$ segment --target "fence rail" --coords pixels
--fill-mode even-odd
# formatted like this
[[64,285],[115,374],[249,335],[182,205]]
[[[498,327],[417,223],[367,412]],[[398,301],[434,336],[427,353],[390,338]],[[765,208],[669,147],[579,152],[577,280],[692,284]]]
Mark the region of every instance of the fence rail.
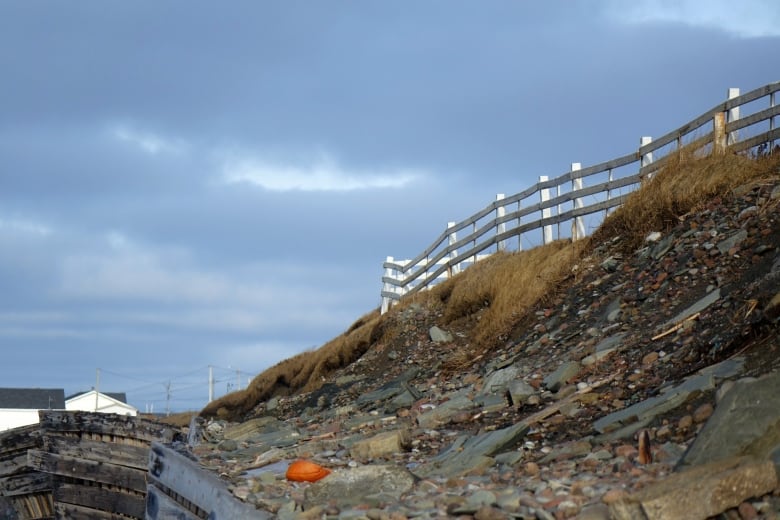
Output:
[[[780,136],[775,118],[780,114],[780,105],[776,104],[776,94],[780,89],[780,82],[774,82],[741,95],[737,88],[730,88],[726,100],[680,127],[656,139],[642,136],[638,150],[621,157],[584,168],[578,163],[572,163],[570,171],[552,179],[542,175],[536,184],[509,197],[499,194],[494,202],[461,222],[449,222],[447,228],[423,251],[412,259],[398,261],[389,255],[383,265],[381,312],[385,312],[404,295],[415,293],[455,274],[491,254],[490,250],[503,251],[511,248],[510,239],[517,237],[516,250],[522,250],[524,235],[541,229],[541,243],[546,244],[556,239],[581,239],[587,235],[585,217],[593,218],[623,204],[629,193],[663,167],[668,159],[685,145],[711,153],[744,152],[764,147],[771,152]],[[562,224],[571,224],[570,231],[561,232]],[[755,105],[766,100],[769,104],[766,108]],[[584,179],[592,180],[592,185],[584,187]]]

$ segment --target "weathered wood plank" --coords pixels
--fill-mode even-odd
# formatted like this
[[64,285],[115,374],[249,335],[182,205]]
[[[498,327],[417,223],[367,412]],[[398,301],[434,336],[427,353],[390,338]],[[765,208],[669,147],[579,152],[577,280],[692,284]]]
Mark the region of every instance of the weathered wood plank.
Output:
[[145,520],[200,520],[200,517],[194,514],[170,498],[161,490],[152,484],[147,487],[146,509]]
[[53,495],[55,504],[65,503],[108,513],[120,514],[139,519],[144,518],[145,506],[145,496],[141,493],[131,493],[108,489],[93,485],[89,486],[67,483],[55,483]]
[[27,520],[37,520],[54,518],[54,510],[52,493],[40,493],[17,497],[9,497],[20,518]]
[[224,483],[212,474],[206,471],[191,460],[169,448],[155,442],[150,450],[149,465],[149,476],[164,487],[183,497],[208,513],[210,518],[215,520],[240,518],[245,519],[267,519],[272,517],[269,513],[253,508],[235,498],[227,489]]
[[63,503],[55,503],[54,508],[56,519],[78,520],[128,520],[128,517],[113,513],[98,510],[73,504]]
[[28,455],[28,463],[35,470],[52,474],[119,486],[140,492],[144,492],[146,488],[146,476],[144,472],[133,468],[81,459],[49,453],[39,450],[29,450]]
[[13,456],[0,460],[0,476],[5,476],[14,474],[24,470],[27,466],[27,449]]
[[44,492],[52,490],[52,481],[51,476],[45,473],[35,472],[26,473],[0,478],[0,495],[7,496],[19,496],[34,493]]
[[139,446],[64,437],[52,435],[47,435],[44,439],[43,451],[64,456],[130,467],[146,471],[148,464],[148,458],[149,446]]
[[[149,442],[162,440],[168,443],[180,434],[170,426],[138,417],[99,413],[47,410],[41,410],[39,414],[41,430],[46,434],[52,432],[83,432],[141,439]],[[182,438],[177,440],[187,440]]]

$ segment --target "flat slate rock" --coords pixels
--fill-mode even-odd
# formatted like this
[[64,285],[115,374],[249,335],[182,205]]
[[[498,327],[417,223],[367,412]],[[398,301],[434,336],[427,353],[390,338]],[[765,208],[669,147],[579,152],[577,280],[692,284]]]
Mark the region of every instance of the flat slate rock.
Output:
[[749,454],[761,458],[765,458],[780,445],[780,372],[774,372],[758,379],[745,379],[737,381],[719,402],[715,411],[681,460],[680,466],[689,466],[701,464],[732,456]]

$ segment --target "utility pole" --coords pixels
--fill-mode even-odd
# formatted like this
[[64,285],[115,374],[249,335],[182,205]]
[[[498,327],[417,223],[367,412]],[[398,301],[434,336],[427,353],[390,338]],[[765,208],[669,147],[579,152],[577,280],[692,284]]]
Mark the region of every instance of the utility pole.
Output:
[[171,388],[171,383],[172,382],[168,381],[165,386],[166,386],[166,416],[170,416],[170,401],[171,393],[170,386]]
[[213,399],[214,389],[213,366],[209,365],[208,394],[208,403],[211,403]]
[[96,370],[96,375],[95,396],[95,412],[99,411],[98,410],[99,389],[100,375],[100,370],[98,367]]

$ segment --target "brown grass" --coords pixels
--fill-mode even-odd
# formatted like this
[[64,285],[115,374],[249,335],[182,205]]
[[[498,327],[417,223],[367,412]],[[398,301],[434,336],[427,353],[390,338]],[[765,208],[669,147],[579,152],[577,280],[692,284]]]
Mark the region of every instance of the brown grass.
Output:
[[347,331],[316,350],[299,354],[283,361],[266,370],[254,378],[247,389],[232,393],[214,401],[205,407],[201,414],[205,416],[217,416],[225,419],[236,420],[247,414],[258,404],[275,396],[281,396],[314,390],[320,386],[326,377],[334,371],[350,364],[362,356],[370,346],[378,341],[382,334],[382,322],[378,309],[367,314],[355,322]]
[[235,420],[246,416],[258,404],[272,397],[314,390],[334,371],[352,363],[379,341],[391,341],[396,333],[394,316],[413,301],[442,310],[444,326],[469,322],[465,329],[472,331],[467,344],[453,350],[450,365],[466,370],[474,361],[475,357],[505,343],[512,329],[522,323],[532,311],[564,288],[575,264],[602,242],[618,235],[622,237],[621,245],[628,253],[640,246],[649,232],[668,230],[676,224],[681,216],[696,209],[714,197],[725,196],[736,187],[752,181],[779,175],[780,153],[767,157],[752,158],[731,154],[700,158],[684,150],[667,160],[664,168],[629,197],[624,205],[608,217],[604,223],[589,239],[574,243],[560,241],[524,252],[495,254],[436,287],[407,298],[383,317],[376,310],[357,320],[346,332],[314,351],[302,353],[281,362],[257,376],[246,390],[227,395],[207,406],[200,414]]
[[702,158],[695,157],[691,151],[684,148],[669,159],[661,170],[639,190],[632,193],[623,205],[608,217],[602,225],[590,238],[590,243],[598,243],[616,236],[623,236],[622,245],[624,251],[629,252],[638,248],[649,233],[655,231],[667,231],[678,223],[681,216],[698,209],[709,200],[727,195],[729,191],[748,182],[777,175],[780,164],[780,153],[756,158],[729,153],[724,155],[712,155]]

